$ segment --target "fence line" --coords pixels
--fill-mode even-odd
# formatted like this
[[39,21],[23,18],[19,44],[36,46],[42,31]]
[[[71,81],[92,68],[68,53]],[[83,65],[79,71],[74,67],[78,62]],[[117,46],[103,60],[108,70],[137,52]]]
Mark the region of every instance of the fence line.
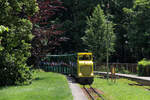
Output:
[[[120,72],[121,71],[128,71],[132,73],[137,73],[137,63],[109,63],[109,70],[111,67],[115,67],[116,71]],[[106,63],[102,63],[104,64],[100,64],[96,66],[95,70],[101,70],[99,71],[103,70],[101,71],[106,71]]]

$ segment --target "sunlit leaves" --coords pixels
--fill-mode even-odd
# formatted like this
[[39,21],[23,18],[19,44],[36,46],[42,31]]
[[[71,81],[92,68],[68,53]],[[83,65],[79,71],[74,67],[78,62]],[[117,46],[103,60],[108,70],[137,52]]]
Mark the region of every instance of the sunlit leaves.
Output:
[[30,83],[32,79],[32,75],[30,69],[29,71],[29,66],[26,65],[27,60],[31,55],[30,51],[31,47],[30,41],[32,40],[33,36],[31,32],[32,28],[32,24],[27,18],[28,15],[32,15],[38,10],[36,1],[34,0],[1,0],[0,3],[0,24],[1,24],[4,26],[0,26],[0,62],[0,85],[5,85],[24,84],[28,84]]
[[103,11],[100,6],[99,4],[94,10],[94,11],[91,16],[87,18],[87,25],[85,33],[86,33],[84,37],[82,38],[84,42],[89,48],[90,52],[91,50],[97,58],[98,61],[101,61],[105,59],[106,55],[106,49],[110,50],[109,51],[109,53],[113,51],[114,50],[113,48],[114,44],[115,36],[113,32],[113,26],[112,22],[108,22],[105,15],[104,15]]

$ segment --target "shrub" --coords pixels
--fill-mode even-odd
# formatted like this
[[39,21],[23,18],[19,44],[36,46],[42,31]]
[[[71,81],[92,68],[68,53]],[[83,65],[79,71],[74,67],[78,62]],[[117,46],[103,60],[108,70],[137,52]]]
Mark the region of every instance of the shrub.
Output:
[[150,60],[144,59],[138,62],[138,75],[141,76],[150,76]]
[[29,66],[27,66],[26,62],[27,60],[30,56],[31,43],[30,43],[33,37],[32,33],[31,32],[32,28],[32,24],[31,23],[28,19],[28,16],[31,16],[38,11],[38,6],[36,2],[36,0],[1,0],[0,3],[1,3],[0,12],[0,57],[0,85],[9,85],[20,84],[18,85],[25,84],[29,84],[31,81],[32,77],[32,73]]
[[27,66],[26,62],[28,58],[29,56],[30,58],[30,50],[31,46],[29,42],[32,38],[31,29],[32,29],[32,25],[28,20],[24,19],[20,20],[19,19],[17,27],[15,26],[13,26],[10,28],[9,29],[4,27],[5,26],[0,26],[0,36],[1,40],[0,51],[0,85],[12,85],[16,84],[18,85],[27,84],[31,83],[32,75],[31,70],[30,72],[30,67]]

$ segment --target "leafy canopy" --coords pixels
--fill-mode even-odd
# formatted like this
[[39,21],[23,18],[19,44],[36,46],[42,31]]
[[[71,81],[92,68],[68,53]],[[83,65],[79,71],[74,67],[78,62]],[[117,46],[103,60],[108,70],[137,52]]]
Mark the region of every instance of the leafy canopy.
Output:
[[101,8],[99,4],[96,8],[95,6],[94,13],[93,11],[92,15],[93,16],[87,17],[87,25],[85,33],[86,33],[84,37],[82,38],[85,44],[89,47],[89,51],[92,51],[96,57],[97,59],[100,58],[99,60],[104,60],[106,56],[106,51],[108,47],[109,54],[111,51],[112,53],[114,49],[113,48],[114,44],[115,36],[113,32],[113,23],[110,21],[108,22],[105,15],[104,14],[103,10]]
[[38,11],[36,0],[1,0],[0,3],[0,48],[0,86],[2,85],[27,84],[31,83],[32,77],[32,71],[30,70],[30,66],[27,65],[27,59],[31,56],[30,52],[31,46],[30,41],[32,40],[33,36],[31,32],[32,28],[32,24],[27,18],[27,16],[32,15],[37,11]]

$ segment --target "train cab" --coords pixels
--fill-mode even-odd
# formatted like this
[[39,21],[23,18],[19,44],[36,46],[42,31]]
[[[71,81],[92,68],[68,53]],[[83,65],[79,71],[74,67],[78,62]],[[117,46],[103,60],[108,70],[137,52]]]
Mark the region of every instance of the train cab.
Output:
[[78,79],[80,83],[81,84],[85,85],[86,84],[92,84],[94,76],[93,69],[93,60],[92,53],[78,53],[77,56],[77,65],[78,63],[77,67],[78,71],[77,69],[78,77]]

